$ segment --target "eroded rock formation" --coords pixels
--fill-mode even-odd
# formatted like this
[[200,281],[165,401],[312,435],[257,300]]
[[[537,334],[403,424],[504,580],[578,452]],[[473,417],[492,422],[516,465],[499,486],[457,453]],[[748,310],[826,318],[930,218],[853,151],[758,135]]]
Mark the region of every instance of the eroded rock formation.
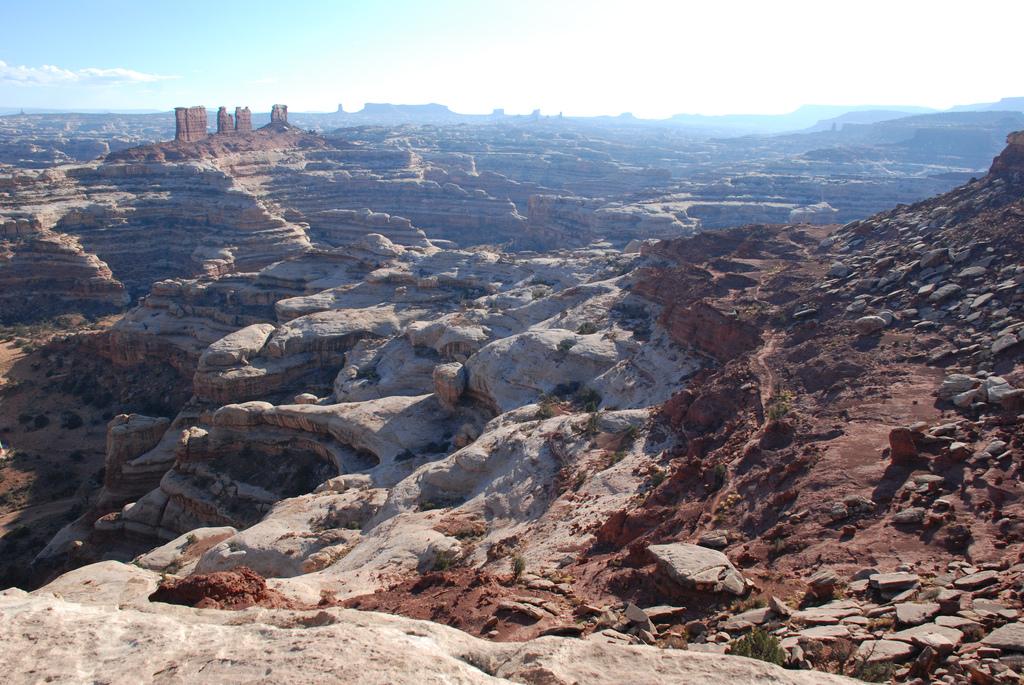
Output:
[[235,123],[231,116],[227,111],[226,107],[222,106],[218,108],[217,119],[217,134],[232,133],[235,131],[236,127]]
[[200,140],[206,137],[208,123],[206,109],[202,106],[187,107],[175,107],[175,141],[182,142],[192,142]]
[[252,131],[252,125],[251,112],[249,107],[236,107],[234,116],[235,128],[236,132],[246,133]]

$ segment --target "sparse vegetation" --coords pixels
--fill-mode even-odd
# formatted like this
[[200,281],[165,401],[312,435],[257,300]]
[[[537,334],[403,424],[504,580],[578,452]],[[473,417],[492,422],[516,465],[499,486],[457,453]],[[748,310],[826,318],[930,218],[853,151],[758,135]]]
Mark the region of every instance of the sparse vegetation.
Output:
[[454,566],[458,559],[458,554],[453,550],[440,550],[435,556],[431,569],[434,572],[443,572],[448,570]]
[[554,417],[556,414],[557,403],[553,398],[547,395],[542,395],[538,404],[538,409],[535,418],[539,420],[548,419]]
[[65,411],[61,413],[60,424],[61,428],[71,430],[76,429],[84,425],[84,421],[80,415],[72,411]]
[[562,353],[566,353],[570,350],[576,345],[576,341],[570,338],[566,338],[557,343],[557,350]]
[[715,492],[719,490],[725,485],[728,475],[728,469],[726,465],[721,462],[714,467],[713,476],[712,488]]
[[597,333],[598,329],[597,325],[592,322],[587,321],[581,324],[577,329],[577,334],[584,335],[588,335]]
[[792,411],[793,395],[788,391],[782,391],[773,395],[766,409],[766,414],[769,419],[773,421],[778,421],[785,417]]
[[596,391],[590,388],[582,388],[575,393],[574,402],[585,411],[592,412],[596,412],[602,401],[601,395]]
[[785,653],[779,641],[774,635],[755,627],[750,633],[733,642],[730,653],[734,655],[756,659],[781,666],[785,661]]
[[524,558],[520,553],[513,556],[512,563],[512,577],[514,581],[518,581],[522,576],[526,569],[526,562]]
[[850,675],[859,680],[872,683],[886,683],[890,681],[896,669],[896,665],[891,662],[880,662],[868,663],[860,660],[852,670]]

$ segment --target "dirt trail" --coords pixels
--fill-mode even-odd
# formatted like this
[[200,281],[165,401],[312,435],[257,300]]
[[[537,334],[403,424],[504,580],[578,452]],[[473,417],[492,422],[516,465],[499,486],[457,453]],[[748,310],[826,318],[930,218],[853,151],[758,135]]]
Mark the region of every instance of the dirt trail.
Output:
[[767,409],[777,388],[778,380],[768,361],[776,352],[780,342],[784,336],[778,332],[770,332],[766,337],[765,343],[750,359],[750,369],[757,379],[759,386],[760,401],[763,410],[762,423],[767,420]]

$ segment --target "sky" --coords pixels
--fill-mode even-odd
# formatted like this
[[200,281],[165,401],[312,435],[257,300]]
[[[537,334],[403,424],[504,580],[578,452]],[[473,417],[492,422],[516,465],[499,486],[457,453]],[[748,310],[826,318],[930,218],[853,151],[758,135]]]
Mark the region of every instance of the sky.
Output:
[[442,103],[462,113],[486,113],[501,107],[511,114],[541,109],[544,114],[586,115],[631,113],[657,119],[679,113],[783,113],[804,104],[953,106],[1024,95],[1019,48],[1024,6],[1020,0],[855,0],[713,0],[293,0],[229,2],[222,0],[0,0],[0,108],[123,109],[167,110],[177,105],[244,106],[263,112],[279,101],[294,111],[357,111],[365,102]]

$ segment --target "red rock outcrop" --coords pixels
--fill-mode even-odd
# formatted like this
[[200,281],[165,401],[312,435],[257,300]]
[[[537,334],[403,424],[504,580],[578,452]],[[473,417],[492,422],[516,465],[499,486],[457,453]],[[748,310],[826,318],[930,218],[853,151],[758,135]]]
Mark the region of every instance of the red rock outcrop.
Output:
[[242,609],[254,606],[275,607],[287,607],[289,602],[280,593],[268,587],[264,578],[254,571],[244,566],[228,571],[195,575],[181,579],[172,578],[162,582],[158,588],[150,597],[150,601],[184,605],[200,608],[235,609]]
[[994,159],[991,169],[992,174],[997,175],[1002,175],[1014,172],[1024,172],[1024,131],[1018,131],[1008,135],[1007,140],[1007,146],[1001,154]]
[[207,114],[204,106],[194,106],[189,108],[181,107],[175,108],[175,141],[182,142],[192,142],[200,140],[207,136]]
[[287,105],[281,104],[273,104],[271,112],[271,124],[288,124],[288,114]]
[[234,133],[236,129],[235,123],[231,116],[227,111],[226,107],[222,106],[218,108],[217,119],[217,134]]
[[236,132],[248,132],[252,131],[251,110],[247,107],[236,107],[234,119]]

